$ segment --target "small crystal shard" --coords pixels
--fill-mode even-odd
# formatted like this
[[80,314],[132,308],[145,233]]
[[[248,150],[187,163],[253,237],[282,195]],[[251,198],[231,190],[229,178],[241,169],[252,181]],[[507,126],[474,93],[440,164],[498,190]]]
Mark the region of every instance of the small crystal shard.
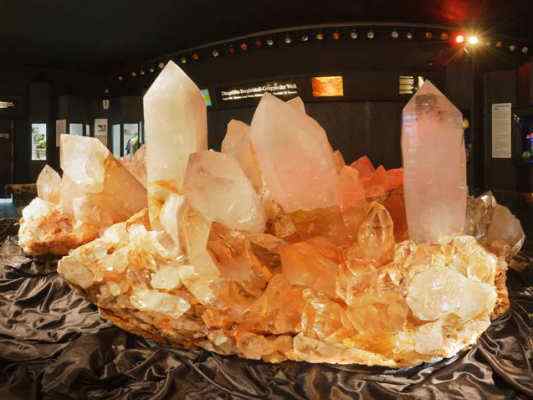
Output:
[[161,207],[169,193],[181,191],[190,154],[207,148],[207,127],[206,106],[201,92],[191,79],[171,60],[160,73],[146,93],[143,100],[145,121],[147,183],[150,218],[152,225],[156,228],[160,227],[158,217]]
[[190,304],[182,298],[172,295],[154,290],[140,288],[136,288],[132,294],[130,300],[133,306],[143,311],[155,312],[169,315],[174,318],[178,318],[190,308]]
[[404,165],[404,188],[409,234],[410,238],[418,242],[437,242],[444,237],[462,234],[465,223],[466,201],[467,190],[466,183],[466,164],[461,112],[436,88],[427,80],[404,108],[402,119],[402,150]]
[[368,178],[374,174],[375,170],[375,168],[370,160],[367,156],[362,156],[351,164],[351,167],[355,169],[359,172],[359,176],[361,179],[366,178]]
[[353,168],[344,166],[340,171],[337,184],[337,203],[342,211],[358,205],[365,200],[366,197],[364,188],[359,178],[359,174],[357,170]]
[[184,188],[189,203],[209,220],[219,222],[230,228],[252,232],[263,232],[265,225],[265,215],[263,206],[249,180],[243,172],[236,160],[225,154],[212,151],[203,151],[192,155],[186,172]]
[[[273,199],[287,212],[303,209],[311,209],[328,207],[335,204],[336,196],[336,170],[331,147],[324,131],[314,120],[270,94],[265,94],[261,100],[253,117],[250,134],[265,183]],[[313,191],[312,188],[321,188]]]
[[61,178],[57,172],[47,165],[46,164],[40,173],[36,182],[37,188],[38,197],[43,200],[56,204],[60,203],[60,198]]
[[221,149],[222,153],[230,155],[236,159],[244,172],[258,193],[262,187],[262,179],[261,174],[254,150],[251,141],[249,133],[250,127],[246,124],[240,121],[232,120],[228,123],[226,135],[222,143]]

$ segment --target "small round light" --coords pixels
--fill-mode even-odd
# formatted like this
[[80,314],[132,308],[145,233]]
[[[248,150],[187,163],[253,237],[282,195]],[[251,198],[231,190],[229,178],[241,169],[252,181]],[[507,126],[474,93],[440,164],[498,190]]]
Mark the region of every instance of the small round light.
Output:
[[350,31],[350,35],[351,39],[355,39],[354,40],[358,38],[358,33],[356,31],[352,31],[351,33]]
[[152,66],[150,69],[149,67],[149,72],[152,73],[154,73],[155,70]]
[[143,70],[141,70],[140,73],[140,75],[145,75],[145,71]]
[[212,56],[215,58],[219,56],[219,54],[218,49],[217,51],[216,49],[212,51]]
[[274,45],[274,41],[271,39],[267,39],[266,43],[267,43],[268,46],[272,46]]
[[323,41],[324,37],[323,33],[317,33],[316,35],[316,39],[321,41],[322,39]]
[[123,76],[118,76],[118,80],[121,81],[123,80]]
[[196,61],[200,60],[198,59],[200,58],[198,53],[193,53],[192,55],[192,59]]
[[457,44],[461,44],[464,43],[465,39],[466,38],[462,35],[460,34],[455,37],[455,41]]
[[186,64],[187,62],[187,58],[185,57],[181,57],[180,60],[181,64]]
[[131,75],[132,77],[136,77],[137,75],[137,73],[136,72],[132,72]]
[[443,40],[448,40],[449,38],[449,34],[446,32],[442,32],[440,36],[440,39]]
[[162,62],[161,61],[158,65],[159,68],[162,69],[164,68],[165,64]]
[[336,31],[332,33],[332,38],[335,40],[339,40],[341,35],[340,34],[338,31]]
[[303,42],[307,42],[309,40],[309,36],[307,34],[303,34],[305,35],[302,35],[301,40]]
[[502,41],[497,41],[496,43],[496,47],[499,48],[503,47],[502,46]]
[[413,38],[413,33],[409,32],[406,33],[406,37],[408,40],[412,40]]
[[104,93],[108,94],[109,93],[109,89],[105,89],[104,92]]
[[479,44],[479,40],[478,36],[474,35],[470,35],[467,40],[468,44],[474,46]]
[[524,46],[521,51],[522,51],[523,54],[527,54],[529,50],[527,46]]
[[286,36],[284,40],[285,43],[288,44],[292,43],[292,40],[290,36]]
[[244,42],[240,44],[240,47],[242,51],[246,51],[248,49],[248,45]]
[[515,45],[510,45],[509,48],[510,51],[513,52],[515,51],[516,47]]
[[367,38],[369,39],[373,39],[374,37],[374,32],[372,31],[368,31],[367,34]]
[[425,38],[429,40],[432,39],[433,35],[432,32],[426,32],[425,34]]
[[398,39],[399,35],[398,31],[395,30],[391,32],[391,37],[394,39]]

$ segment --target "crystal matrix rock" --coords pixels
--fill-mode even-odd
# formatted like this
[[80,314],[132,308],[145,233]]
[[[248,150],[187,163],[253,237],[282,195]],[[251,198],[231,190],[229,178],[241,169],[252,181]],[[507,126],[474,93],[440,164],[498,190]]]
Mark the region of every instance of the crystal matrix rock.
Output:
[[462,234],[465,224],[466,198],[467,194],[465,152],[463,139],[462,116],[459,110],[439,91],[427,80],[404,108],[402,116],[402,152],[404,164],[404,179],[406,208],[409,233],[410,238],[418,242],[437,242],[444,237]]
[[324,131],[313,119],[270,94],[265,94],[261,100],[253,117],[250,134],[265,183],[274,201],[280,204],[286,212],[304,209],[322,208],[334,205],[336,200],[336,168],[331,147]]
[[[19,242],[28,254],[40,254],[51,253],[61,255],[66,254],[70,250],[97,237],[104,229],[113,224],[125,220],[146,206],[146,190],[111,154],[98,139],[71,135],[61,135],[61,164],[64,174],[62,178],[48,167],[44,168],[37,181],[39,197],[35,199],[24,209],[19,234]],[[128,196],[118,195],[127,187]]]
[[190,154],[207,148],[207,127],[206,106],[201,92],[191,79],[174,63],[170,61],[157,77],[143,98],[145,123],[147,183],[149,208],[151,224],[156,228],[160,227],[159,214],[161,207],[169,193],[181,191],[183,184],[185,172]]

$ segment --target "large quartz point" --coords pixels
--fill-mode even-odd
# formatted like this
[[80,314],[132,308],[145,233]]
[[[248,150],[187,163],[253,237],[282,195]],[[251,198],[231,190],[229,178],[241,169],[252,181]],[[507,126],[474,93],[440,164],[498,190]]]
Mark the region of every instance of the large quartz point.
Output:
[[305,209],[311,209],[328,207],[336,204],[336,168],[332,149],[329,143],[325,132],[314,120],[290,105],[269,94],[265,94],[258,105],[252,121],[250,134],[265,183],[274,201],[278,203],[287,212]]
[[[98,139],[71,135],[61,135],[61,164],[64,174],[62,178],[49,167],[45,167],[38,177],[37,184],[39,197],[35,199],[24,209],[19,234],[19,243],[28,254],[42,254],[51,253],[61,255],[66,254],[70,250],[97,237],[104,229],[113,224],[125,220],[138,211],[146,207],[146,192],[142,184],[136,180]],[[119,195],[126,190],[127,195]]]
[[460,234],[464,231],[467,194],[465,152],[463,137],[462,114],[434,85],[427,80],[404,108],[402,118],[402,151],[404,166],[404,179],[407,219],[410,238],[418,242],[437,242],[446,237]]
[[221,223],[232,229],[242,230],[250,232],[263,232],[265,225],[265,215],[263,206],[249,180],[235,159],[223,153],[214,152],[210,150],[196,153],[191,155],[185,178],[184,189],[190,204],[209,220]]
[[166,199],[170,193],[181,192],[188,160],[190,154],[207,148],[207,127],[206,106],[201,92],[191,79],[171,60],[160,73],[146,93],[143,100],[145,121],[147,184],[150,219],[154,228],[160,228],[159,214]]
[[249,133],[250,127],[243,122],[236,120],[232,120],[228,123],[226,135],[222,143],[221,152],[227,154],[233,157],[238,161],[240,166],[258,193],[262,187],[262,178],[256,156],[251,141]]

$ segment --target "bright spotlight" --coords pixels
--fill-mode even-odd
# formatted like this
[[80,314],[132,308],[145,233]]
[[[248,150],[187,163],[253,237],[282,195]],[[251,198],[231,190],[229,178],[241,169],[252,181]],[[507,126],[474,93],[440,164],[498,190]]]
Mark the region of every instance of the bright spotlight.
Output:
[[465,39],[466,38],[462,35],[460,34],[455,37],[455,40],[457,44],[461,44],[464,43]]
[[478,36],[474,35],[470,35],[468,38],[468,44],[471,45],[475,45],[479,44],[479,40]]

